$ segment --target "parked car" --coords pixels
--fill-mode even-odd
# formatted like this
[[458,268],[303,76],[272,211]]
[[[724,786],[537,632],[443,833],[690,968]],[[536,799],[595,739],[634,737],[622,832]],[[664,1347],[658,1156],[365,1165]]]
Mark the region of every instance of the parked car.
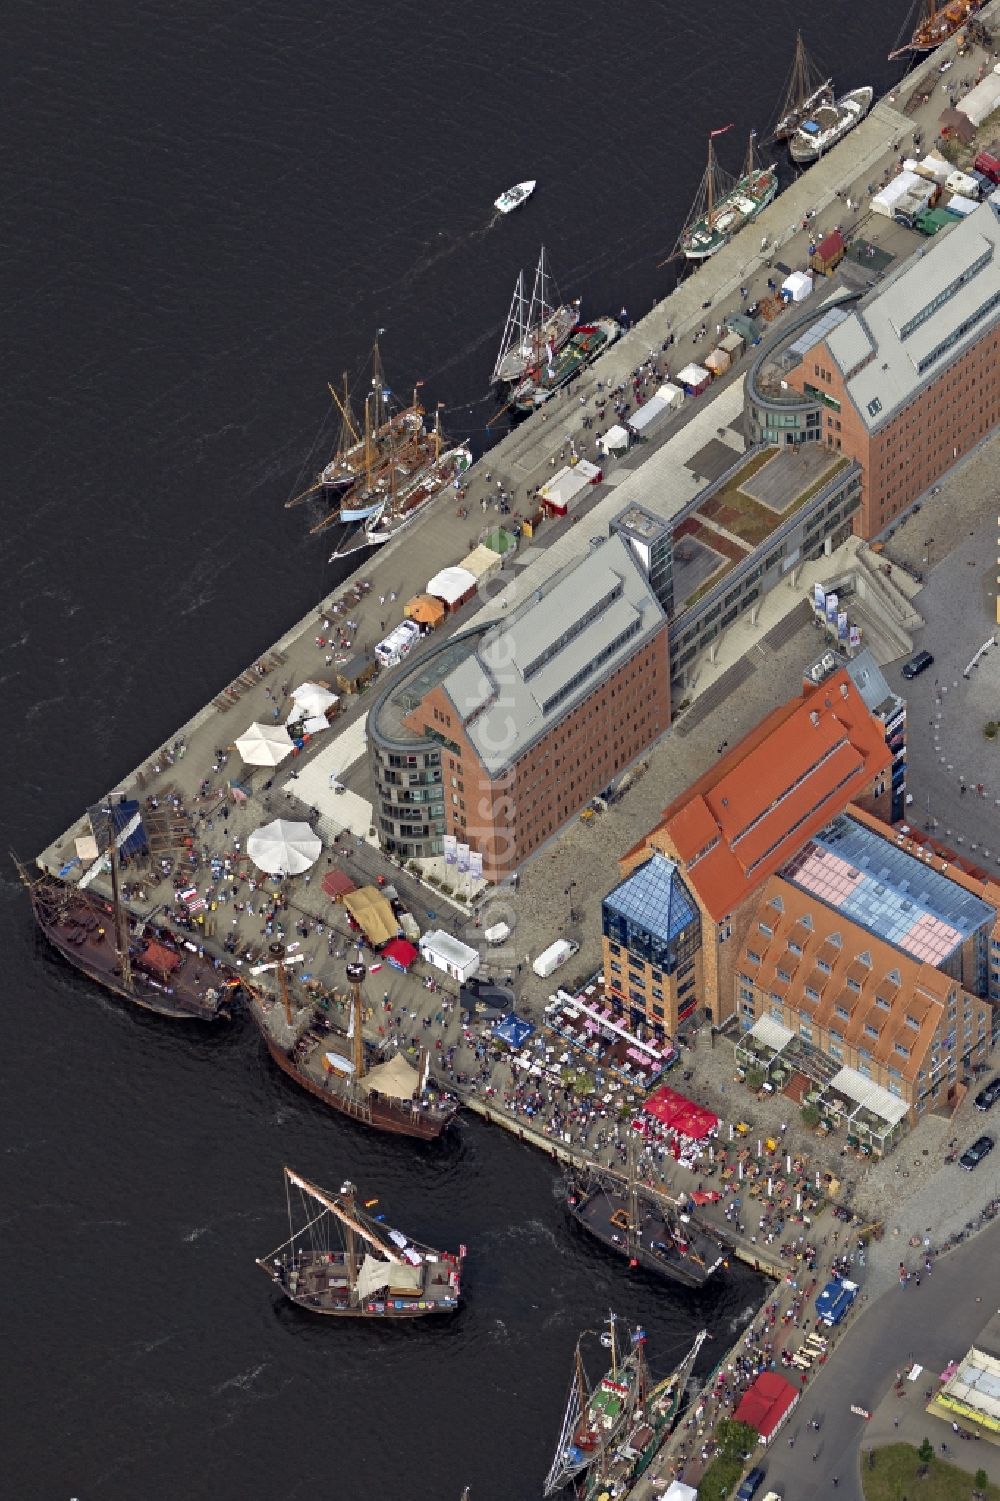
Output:
[[760,1466],[755,1466],[744,1479],[736,1494],[736,1501],[751,1501],[762,1484],[765,1478],[765,1472]]
[[968,1171],[972,1171],[993,1149],[995,1143],[993,1137],[984,1134],[971,1144],[959,1158],[959,1164]]
[[918,653],[901,668],[902,676],[906,679],[911,680],[923,672],[933,664],[934,660],[932,654],[925,650]]
[[990,1110],[1000,1097],[1000,1076],[996,1076],[974,1097],[974,1104],[977,1109],[984,1111]]

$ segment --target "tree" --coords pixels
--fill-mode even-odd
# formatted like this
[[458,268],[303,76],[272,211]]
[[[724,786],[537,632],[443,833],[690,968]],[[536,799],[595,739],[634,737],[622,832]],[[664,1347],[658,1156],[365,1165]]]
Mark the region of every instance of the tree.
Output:
[[758,1067],[752,1067],[747,1069],[745,1080],[746,1085],[749,1090],[754,1093],[758,1093],[761,1089],[765,1081],[765,1074],[763,1070]]
[[820,1118],[820,1112],[819,1107],[815,1104],[809,1104],[802,1107],[801,1112],[801,1117],[804,1124],[808,1129],[813,1129],[819,1124]]
[[989,1478],[985,1469],[981,1467],[976,1471],[974,1478],[974,1482],[977,1492],[985,1494],[989,1484]]
[[743,1460],[753,1449],[759,1438],[755,1429],[744,1423],[731,1419],[723,1419],[716,1425],[715,1436],[722,1458]]
[[930,1463],[934,1456],[934,1449],[930,1440],[925,1436],[917,1452],[918,1459],[925,1464]]

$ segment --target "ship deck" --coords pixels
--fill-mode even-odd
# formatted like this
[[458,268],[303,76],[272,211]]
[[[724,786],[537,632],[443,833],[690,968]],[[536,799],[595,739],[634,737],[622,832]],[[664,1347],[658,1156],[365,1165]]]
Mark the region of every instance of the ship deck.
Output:
[[422,1286],[418,1289],[394,1289],[390,1286],[359,1304],[351,1300],[345,1257],[342,1252],[306,1252],[271,1261],[265,1268],[292,1301],[314,1312],[348,1316],[403,1317],[452,1311],[458,1306],[459,1297],[451,1281],[450,1262],[424,1263]]

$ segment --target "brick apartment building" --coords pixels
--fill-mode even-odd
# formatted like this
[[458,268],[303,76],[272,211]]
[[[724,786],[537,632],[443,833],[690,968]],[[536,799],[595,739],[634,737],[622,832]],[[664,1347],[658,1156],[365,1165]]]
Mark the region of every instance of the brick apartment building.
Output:
[[485,879],[496,882],[511,872],[666,731],[670,717],[667,621],[642,571],[621,538],[612,537],[551,580],[502,621],[474,629],[421,653],[374,703],[367,723],[376,828],[384,849],[405,858],[440,854],[447,835],[481,854]]
[[812,319],[798,320],[757,357],[747,379],[745,420],[750,441],[820,442],[856,460],[862,471],[861,506],[854,519],[855,530],[867,539],[880,533],[1000,423],[1000,384],[995,377],[1000,344],[1000,206],[989,201],[909,257],[904,264],[863,295],[847,294]]
[[602,918],[606,993],[633,1020],[669,1037],[700,1006],[717,1026],[734,1014],[737,958],[763,885],[808,839],[853,801],[887,818],[892,807],[891,753],[881,720],[870,712],[847,671],[842,669],[774,711],[664,811],[661,822],[621,859],[622,882],[605,899]]
[[807,841],[795,857],[759,891],[748,932],[739,952],[737,995],[741,1027],[762,1034],[784,1057],[785,1065],[823,1083],[843,1084],[850,1099],[864,1100],[873,1085],[904,1105],[911,1122],[928,1109],[953,1106],[961,1098],[961,1076],[985,1057],[993,1042],[994,1016],[991,953],[996,951],[999,886],[974,877],[853,807]]

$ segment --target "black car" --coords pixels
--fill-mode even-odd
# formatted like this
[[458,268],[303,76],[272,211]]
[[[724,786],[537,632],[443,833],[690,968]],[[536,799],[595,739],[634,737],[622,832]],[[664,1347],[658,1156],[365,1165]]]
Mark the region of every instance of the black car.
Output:
[[974,1141],[971,1145],[959,1158],[959,1163],[964,1169],[971,1171],[992,1151],[995,1143],[992,1137],[985,1134]]
[[903,678],[910,680],[923,672],[933,664],[934,660],[932,654],[925,650],[918,653],[903,666],[901,670]]
[[751,1501],[762,1484],[765,1478],[765,1471],[758,1466],[750,1470],[740,1486],[736,1494],[736,1501]]
[[996,1076],[974,1097],[974,1106],[981,1111],[989,1111],[1000,1097],[1000,1076]]

